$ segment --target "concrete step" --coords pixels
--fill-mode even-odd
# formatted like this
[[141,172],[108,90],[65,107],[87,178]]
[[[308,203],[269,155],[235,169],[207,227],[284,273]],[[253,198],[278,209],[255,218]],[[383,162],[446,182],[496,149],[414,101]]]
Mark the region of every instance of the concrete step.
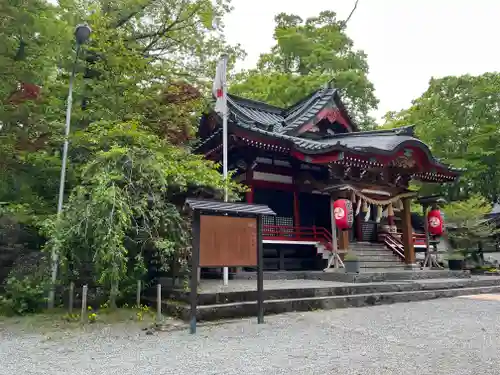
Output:
[[[500,285],[493,286],[438,289],[427,290],[392,292],[380,292],[361,294],[333,296],[317,296],[305,298],[296,298],[272,300],[265,300],[264,305],[265,314],[275,314],[302,311],[309,311],[321,309],[325,310],[352,307],[361,307],[404,302],[412,302],[443,298],[489,293],[500,293]],[[248,317],[257,315],[257,307],[256,302],[245,301],[229,303],[197,306],[197,321],[211,321],[225,319]],[[178,303],[164,302],[164,306],[167,312],[184,320],[189,321],[190,306],[186,303]]]

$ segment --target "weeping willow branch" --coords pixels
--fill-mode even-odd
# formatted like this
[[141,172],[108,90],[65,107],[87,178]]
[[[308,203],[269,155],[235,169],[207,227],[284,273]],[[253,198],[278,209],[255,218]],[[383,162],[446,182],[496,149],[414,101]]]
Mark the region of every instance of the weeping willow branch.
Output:
[[[169,199],[188,190],[188,186],[208,186],[219,191],[223,190],[222,182],[214,164],[207,162],[183,149],[168,144],[157,137],[142,132],[130,123],[107,125],[100,123],[98,129],[89,130],[88,138],[82,137],[80,148],[88,148],[87,153],[92,156],[82,170],[82,184],[72,191],[63,217],[48,233],[51,246],[58,246],[66,256],[76,265],[90,264],[92,278],[97,284],[109,289],[109,303],[114,306],[121,292],[119,288],[126,288],[127,283],[134,282],[146,273],[145,254],[158,256],[161,262],[160,269],[167,269],[172,260],[184,258],[190,245],[189,222]],[[229,187],[231,194],[244,188],[232,183]],[[99,139],[94,133],[98,131],[103,131]],[[81,269],[80,274],[88,271]]]

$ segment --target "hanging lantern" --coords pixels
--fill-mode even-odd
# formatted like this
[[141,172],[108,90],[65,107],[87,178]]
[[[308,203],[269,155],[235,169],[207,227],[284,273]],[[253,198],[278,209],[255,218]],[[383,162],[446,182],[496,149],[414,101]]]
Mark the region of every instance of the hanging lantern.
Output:
[[336,224],[337,228],[341,230],[348,229],[352,226],[354,217],[353,216],[353,212],[352,201],[345,199],[340,199],[335,201],[333,205],[334,213],[334,217]]
[[444,227],[443,218],[439,209],[433,209],[427,214],[428,228],[429,234],[433,235],[434,236],[441,236],[444,230]]

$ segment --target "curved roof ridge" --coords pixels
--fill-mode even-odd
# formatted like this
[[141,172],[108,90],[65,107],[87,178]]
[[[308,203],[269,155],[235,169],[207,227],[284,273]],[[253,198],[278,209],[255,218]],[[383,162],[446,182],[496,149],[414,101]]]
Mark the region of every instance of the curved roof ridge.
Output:
[[356,137],[360,137],[378,135],[397,135],[415,137],[415,133],[414,131],[415,125],[408,125],[406,126],[389,129],[372,130],[366,131],[360,131],[348,133],[341,133],[333,135],[324,140],[329,140],[337,138],[352,137],[352,136]]
[[[298,108],[303,106],[306,102],[309,102],[315,99],[318,95],[318,93],[320,97],[324,95],[325,88],[320,88],[322,89],[317,89],[312,92],[308,95],[303,98],[292,105],[284,109],[284,113],[285,117],[287,117]],[[333,91],[331,94],[333,95]]]
[[301,106],[296,107],[294,111],[287,116],[284,120],[285,125],[282,130],[282,132],[292,132],[305,123],[309,119],[314,116],[325,107],[330,100],[330,95],[319,94],[321,93],[316,91],[315,95],[311,96],[308,100],[303,102]]

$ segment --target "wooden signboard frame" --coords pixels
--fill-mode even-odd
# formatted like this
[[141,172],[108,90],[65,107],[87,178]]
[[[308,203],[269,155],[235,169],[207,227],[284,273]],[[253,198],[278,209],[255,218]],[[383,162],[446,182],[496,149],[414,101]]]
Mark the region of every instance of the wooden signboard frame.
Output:
[[258,217],[240,217],[202,214],[200,217],[200,242],[199,246],[200,256],[199,267],[256,267],[258,262],[257,255],[257,235]]
[[[262,215],[275,215],[275,213],[266,206],[261,205],[239,204],[190,200],[186,203],[192,206],[193,212],[193,225],[190,292],[190,331],[193,335],[196,331],[198,290],[198,267],[257,267],[257,316],[259,325],[264,322],[263,252],[262,229]],[[211,203],[218,208],[210,208]],[[200,206],[209,208],[196,208]]]

